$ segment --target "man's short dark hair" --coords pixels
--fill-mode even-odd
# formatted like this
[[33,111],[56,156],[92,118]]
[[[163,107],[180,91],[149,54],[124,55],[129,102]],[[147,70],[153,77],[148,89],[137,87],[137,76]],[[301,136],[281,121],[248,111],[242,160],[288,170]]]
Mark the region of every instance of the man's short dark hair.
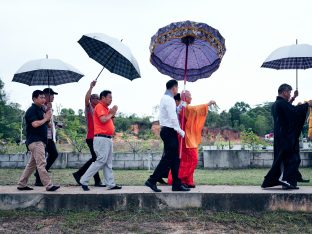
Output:
[[166,87],[168,90],[174,87],[174,86],[178,86],[178,82],[176,80],[172,79],[173,80],[169,80],[166,84]]
[[108,90],[105,90],[101,92],[100,95],[100,99],[102,99],[102,97],[106,97],[107,95],[112,93],[112,92]]
[[44,92],[40,90],[35,90],[34,92],[33,90],[32,97],[33,98],[38,98],[40,94],[41,95],[44,95]]
[[281,87],[278,88],[278,94],[281,94],[285,91],[291,91],[292,89],[293,88],[289,85],[287,84],[283,84],[279,86]]
[[177,101],[181,101],[181,97],[180,93],[178,93],[174,96],[174,100]]

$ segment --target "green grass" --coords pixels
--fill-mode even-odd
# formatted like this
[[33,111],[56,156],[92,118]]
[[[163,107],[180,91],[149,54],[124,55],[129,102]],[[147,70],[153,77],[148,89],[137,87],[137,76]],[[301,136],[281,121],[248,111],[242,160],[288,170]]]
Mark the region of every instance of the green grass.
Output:
[[[201,185],[261,185],[264,177],[268,171],[268,169],[253,169],[231,170],[211,170],[197,169],[195,173],[195,178],[196,184]],[[114,170],[115,179],[118,184],[127,185],[143,185],[145,181],[152,172],[153,171],[141,170]],[[54,182],[63,185],[75,185],[75,182],[71,174],[77,169],[52,169],[52,178]],[[0,185],[15,185],[17,182],[23,170],[24,169],[0,169]],[[304,177],[312,179],[312,168],[301,168],[300,170]],[[312,182],[298,185],[303,186],[307,185],[311,186]],[[30,184],[34,183],[34,175],[30,179]],[[100,177],[103,178],[103,174],[100,171]],[[90,184],[94,183],[91,179]]]
[[206,232],[213,233],[312,233],[312,213],[292,212],[284,212],[280,211],[272,212],[216,212],[192,209],[194,210],[156,211],[152,212],[144,211],[89,211],[49,213],[34,211],[0,211],[0,232],[11,233],[11,232],[18,233],[121,233],[200,233]]

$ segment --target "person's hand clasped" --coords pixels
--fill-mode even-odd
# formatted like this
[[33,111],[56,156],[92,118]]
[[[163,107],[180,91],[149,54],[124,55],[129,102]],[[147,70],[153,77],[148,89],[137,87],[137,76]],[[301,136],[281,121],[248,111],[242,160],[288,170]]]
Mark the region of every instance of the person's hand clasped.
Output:
[[116,113],[118,109],[118,107],[119,106],[115,105],[109,110],[109,113],[113,115],[113,117]]
[[51,110],[47,111],[44,115],[44,120],[45,118],[48,122],[51,118],[52,116],[52,111]]

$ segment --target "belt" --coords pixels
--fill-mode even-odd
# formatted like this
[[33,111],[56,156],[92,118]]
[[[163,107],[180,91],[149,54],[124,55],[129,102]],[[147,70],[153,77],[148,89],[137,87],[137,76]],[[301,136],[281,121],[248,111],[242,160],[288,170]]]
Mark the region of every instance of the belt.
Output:
[[108,138],[112,138],[114,137],[110,135],[98,134],[93,135],[96,137],[103,137]]
[[165,126],[161,126],[161,130],[162,129],[174,130],[175,129]]

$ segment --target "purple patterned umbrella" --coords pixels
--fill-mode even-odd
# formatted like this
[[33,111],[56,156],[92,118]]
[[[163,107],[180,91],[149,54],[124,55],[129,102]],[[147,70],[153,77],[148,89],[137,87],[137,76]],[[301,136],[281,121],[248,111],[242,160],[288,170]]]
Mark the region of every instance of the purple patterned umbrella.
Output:
[[206,24],[189,21],[184,21],[182,22],[176,22],[162,28],[151,38],[150,50],[151,54],[151,62],[160,72],[177,80],[183,80],[187,77],[187,81],[193,82],[202,78],[207,78],[211,76],[213,72],[217,70],[226,51],[224,38],[221,35],[218,30],[215,29]]
[[[188,21],[184,21],[182,22],[176,22],[159,29],[157,33],[151,38],[150,50],[151,54],[150,61],[160,72],[177,80],[184,80],[184,91],[185,89],[186,81],[194,82],[199,79],[210,77],[219,67],[222,59],[226,51],[225,44],[225,40],[217,30],[207,24]],[[183,120],[185,111],[183,107],[182,112],[182,118]],[[181,158],[182,144],[180,144],[180,156]],[[182,120],[182,129],[184,129],[184,123]]]

